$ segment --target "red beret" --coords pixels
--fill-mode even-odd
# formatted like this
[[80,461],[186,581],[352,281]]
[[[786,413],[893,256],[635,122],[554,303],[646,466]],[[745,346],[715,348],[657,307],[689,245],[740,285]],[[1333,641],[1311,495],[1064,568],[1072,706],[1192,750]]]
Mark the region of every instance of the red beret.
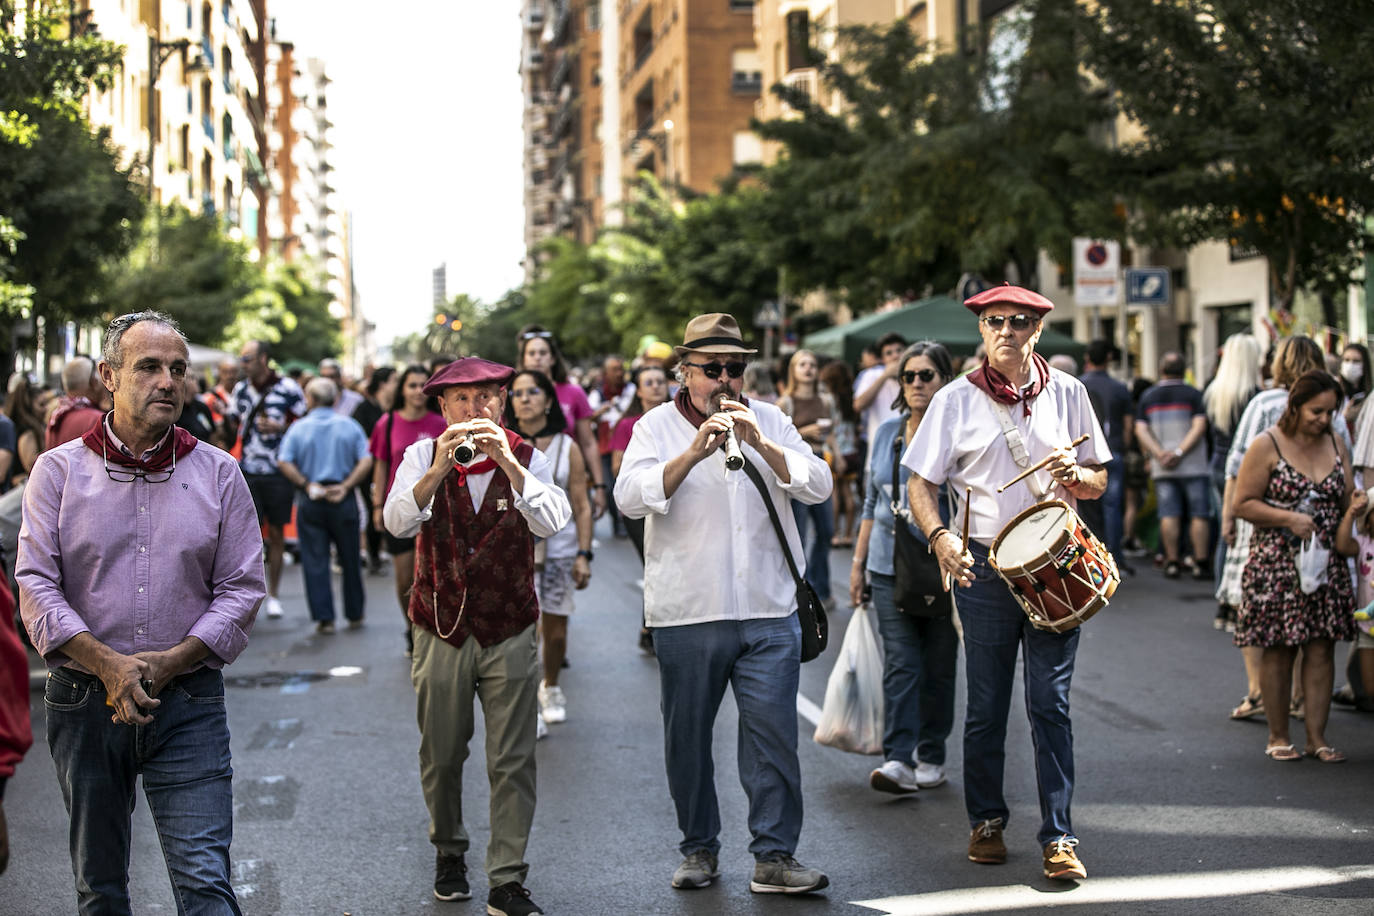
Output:
[[980,314],[986,308],[995,304],[1007,304],[1026,308],[1042,316],[1055,308],[1049,299],[1033,291],[1005,283],[1001,286],[992,288],[965,300],[964,305],[976,314]]
[[488,384],[505,385],[515,374],[513,368],[477,357],[465,357],[454,361],[439,369],[424,385],[423,392],[429,396],[437,396],[450,386]]

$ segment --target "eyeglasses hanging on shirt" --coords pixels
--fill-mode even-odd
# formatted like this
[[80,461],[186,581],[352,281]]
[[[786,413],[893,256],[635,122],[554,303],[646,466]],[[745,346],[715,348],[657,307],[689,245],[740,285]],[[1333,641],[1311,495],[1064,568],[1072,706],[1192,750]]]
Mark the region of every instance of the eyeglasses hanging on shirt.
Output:
[[171,463],[168,468],[160,470],[146,470],[141,468],[110,466],[107,448],[104,452],[104,470],[111,481],[124,483],[131,482],[141,478],[150,483],[157,483],[169,481],[175,471],[176,463],[176,454],[174,448],[171,453]]

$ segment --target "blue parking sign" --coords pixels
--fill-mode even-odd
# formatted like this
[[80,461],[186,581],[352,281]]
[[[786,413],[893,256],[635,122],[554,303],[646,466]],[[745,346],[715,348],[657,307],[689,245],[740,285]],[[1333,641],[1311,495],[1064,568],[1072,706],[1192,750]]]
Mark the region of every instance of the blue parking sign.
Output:
[[1126,304],[1155,305],[1166,305],[1170,302],[1171,282],[1169,269],[1158,267],[1146,267],[1142,268],[1127,268],[1125,272]]

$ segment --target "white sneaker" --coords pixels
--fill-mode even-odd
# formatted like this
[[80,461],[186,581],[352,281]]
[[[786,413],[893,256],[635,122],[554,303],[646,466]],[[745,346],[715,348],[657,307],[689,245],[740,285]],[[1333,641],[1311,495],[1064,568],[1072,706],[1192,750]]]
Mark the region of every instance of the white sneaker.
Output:
[[916,793],[920,789],[912,766],[897,760],[888,760],[870,774],[870,786],[877,791],[900,795]]
[[566,721],[566,702],[564,694],[560,687],[556,685],[546,687],[542,681],[537,695],[543,722],[550,724],[562,723]]
[[542,716],[536,714],[536,741],[547,737],[549,732]]
[[264,605],[267,617],[272,619],[281,618],[284,612],[280,601],[275,596],[268,596],[265,601]]
[[932,764],[918,761],[915,770],[915,780],[918,786],[923,789],[933,788],[946,783],[946,774],[942,765]]

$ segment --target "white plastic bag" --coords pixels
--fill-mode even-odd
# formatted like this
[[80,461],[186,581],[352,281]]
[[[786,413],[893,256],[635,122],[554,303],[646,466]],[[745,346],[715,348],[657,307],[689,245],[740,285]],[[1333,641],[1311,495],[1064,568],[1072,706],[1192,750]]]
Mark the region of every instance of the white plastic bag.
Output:
[[1302,544],[1295,559],[1299,574],[1300,587],[1303,593],[1312,594],[1327,583],[1330,551],[1321,546],[1315,534]]
[[815,742],[849,752],[863,754],[880,754],[883,749],[884,714],[882,684],[884,657],[873,617],[875,612],[869,603],[856,608],[846,629],[838,657],[829,678],[821,714],[814,736]]

